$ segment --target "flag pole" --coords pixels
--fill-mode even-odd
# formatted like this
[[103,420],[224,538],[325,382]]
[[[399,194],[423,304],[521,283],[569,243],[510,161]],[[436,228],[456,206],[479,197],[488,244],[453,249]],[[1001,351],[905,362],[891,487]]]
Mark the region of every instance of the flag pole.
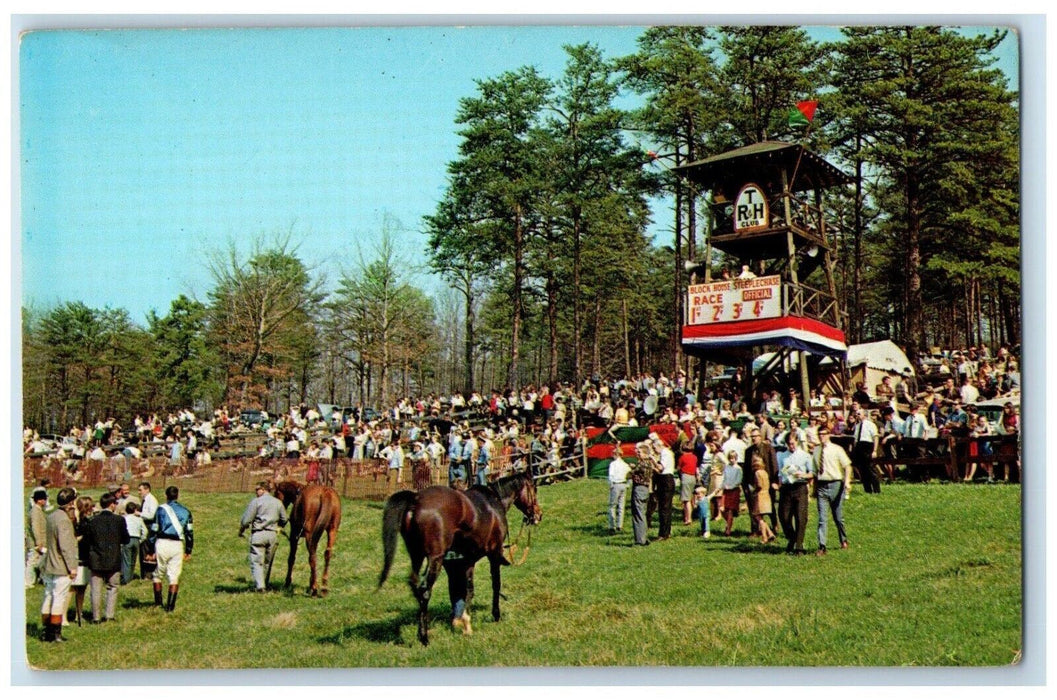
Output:
[[807,139],[813,125],[813,119],[808,125],[799,145],[801,146],[801,150],[798,154],[797,160],[794,166],[794,169],[790,178],[789,182],[790,194],[792,191],[792,187],[795,181],[805,148],[804,143]]
[[[797,160],[794,166],[794,169],[788,183],[789,192],[792,193],[792,188],[796,178],[805,148],[804,143],[807,139],[813,126],[814,109],[812,109],[810,119],[805,113],[804,116],[807,120],[807,127],[799,145],[801,146],[801,150],[798,154]],[[797,111],[803,114],[798,103]]]

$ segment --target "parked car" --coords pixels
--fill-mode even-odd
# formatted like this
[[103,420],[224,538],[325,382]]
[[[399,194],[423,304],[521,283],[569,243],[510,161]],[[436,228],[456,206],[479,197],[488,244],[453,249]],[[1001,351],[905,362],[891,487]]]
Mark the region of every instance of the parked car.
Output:
[[988,400],[980,401],[975,404],[976,413],[986,416],[993,434],[999,434],[999,430],[1002,418],[1003,407],[1007,403],[1012,403],[1015,411],[1019,416],[1020,406],[1020,398],[1018,394],[1011,396],[1001,396]]
[[262,411],[254,409],[247,409],[240,412],[239,419],[242,424],[249,426],[257,426],[263,424],[263,416]]

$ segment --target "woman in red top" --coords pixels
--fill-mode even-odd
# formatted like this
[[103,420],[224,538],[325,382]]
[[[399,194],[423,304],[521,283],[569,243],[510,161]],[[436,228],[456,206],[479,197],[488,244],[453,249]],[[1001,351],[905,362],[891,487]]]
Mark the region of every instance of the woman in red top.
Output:
[[698,483],[697,475],[698,463],[698,457],[692,450],[682,451],[676,464],[680,474],[680,496],[683,508],[684,519],[683,525],[692,525],[692,503],[694,490]]
[[1003,412],[1001,418],[1001,425],[1006,435],[1015,435],[1018,431],[1019,427],[1018,422],[1018,418],[1011,402],[1007,402],[1003,407]]

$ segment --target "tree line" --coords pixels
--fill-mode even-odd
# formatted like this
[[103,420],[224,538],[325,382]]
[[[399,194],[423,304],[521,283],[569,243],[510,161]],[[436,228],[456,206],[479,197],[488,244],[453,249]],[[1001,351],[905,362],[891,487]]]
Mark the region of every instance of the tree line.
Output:
[[[391,240],[395,221],[384,222],[373,260],[360,262],[327,294],[322,276],[304,266],[289,238],[263,241],[244,258],[232,247],[212,259],[214,287],[203,302],[179,297],[164,318],[151,315],[147,328],[138,328],[121,309],[92,310],[76,302],[23,318],[25,413],[63,425],[96,414],[198,403],[279,407],[303,400],[385,404],[398,395],[514,386],[692,367],[679,348],[679,328],[687,279],[682,262],[700,259],[709,219],[708,192],[698,192],[674,167],[763,140],[798,141],[855,177],[852,184],[827,193],[827,209],[836,219],[837,283],[848,313],[846,332],[850,343],[892,337],[914,357],[932,345],[1013,344],[1020,342],[1019,103],[993,56],[1006,32],[970,33],[942,27],[852,27],[833,43],[816,42],[800,27],[679,27],[647,28],[632,55],[608,58],[593,44],[567,46],[564,72],[549,78],[530,65],[477,81],[474,92],[460,100],[455,127],[461,140],[441,199],[422,224],[429,267],[451,290],[433,297],[412,285]],[[801,99],[817,99],[818,113],[809,131],[789,125],[788,110]],[[715,269],[729,263],[717,251],[707,263]]]

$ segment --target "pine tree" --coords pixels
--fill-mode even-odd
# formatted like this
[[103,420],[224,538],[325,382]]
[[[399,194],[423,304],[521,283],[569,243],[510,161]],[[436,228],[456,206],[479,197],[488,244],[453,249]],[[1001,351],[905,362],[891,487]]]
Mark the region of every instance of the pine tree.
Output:
[[838,46],[843,63],[858,66],[852,77],[844,78],[836,72],[836,86],[847,102],[861,105],[862,130],[868,140],[862,151],[863,157],[881,172],[886,186],[899,196],[901,216],[892,221],[891,235],[899,237],[899,248],[905,252],[892,262],[907,272],[901,301],[907,323],[901,334],[910,357],[914,361],[926,342],[921,274],[928,264],[931,241],[938,241],[950,226],[948,193],[951,179],[971,180],[980,169],[1008,160],[1009,138],[1001,133],[1007,128],[1015,97],[1003,88],[999,72],[989,69],[992,51],[1002,39],[1003,33],[968,37],[946,27],[854,27],[843,30],[847,39]]

